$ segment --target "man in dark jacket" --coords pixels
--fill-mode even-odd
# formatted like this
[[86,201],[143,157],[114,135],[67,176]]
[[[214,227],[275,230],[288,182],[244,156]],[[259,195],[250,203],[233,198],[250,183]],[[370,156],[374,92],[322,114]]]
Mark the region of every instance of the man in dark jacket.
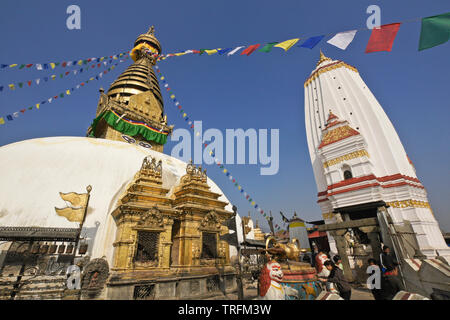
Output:
[[395,255],[392,254],[389,247],[388,246],[384,246],[383,249],[383,253],[380,254],[380,261],[383,273],[384,272],[389,268],[394,268],[394,266],[398,264],[396,260]]
[[381,293],[380,295],[382,300],[392,300],[396,294],[400,291],[405,290],[402,282],[398,277],[398,266],[394,265],[393,267],[388,267],[387,270],[381,280]]
[[326,280],[334,284],[336,289],[339,291],[339,295],[345,300],[350,300],[351,294],[351,287],[345,278],[342,270],[336,266],[335,267],[334,263],[329,260],[327,260],[324,264],[324,265],[330,272],[330,274]]

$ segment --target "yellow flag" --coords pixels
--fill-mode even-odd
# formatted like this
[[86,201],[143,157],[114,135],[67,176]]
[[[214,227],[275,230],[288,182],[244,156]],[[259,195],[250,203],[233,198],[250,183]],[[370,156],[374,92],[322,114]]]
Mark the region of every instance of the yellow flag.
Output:
[[5,122],[3,117],[0,117],[0,124],[4,124]]
[[54,64],[56,63],[50,63],[52,69],[54,69],[56,65]]
[[88,194],[79,194],[75,192],[64,193],[60,192],[60,196],[63,200],[68,201],[70,202],[72,206],[77,207],[83,207],[85,206],[87,202]]
[[8,66],[10,67],[13,68],[11,67],[16,67],[18,65],[16,64],[12,64]]
[[187,54],[184,52],[180,53],[175,53],[175,56],[181,56]]
[[205,50],[205,52],[209,55],[211,55],[218,52],[217,50],[219,49],[213,49],[211,50]]
[[36,104],[36,108],[39,109],[40,108],[40,104],[38,104],[40,103]]
[[51,76],[52,80],[55,80],[56,76],[54,75]]
[[79,60],[77,64],[80,65],[82,65],[83,61],[84,60]]
[[66,90],[66,94],[69,95],[70,95],[70,90]]
[[293,39],[287,40],[276,45],[273,47],[279,47],[285,50],[286,51],[288,50],[300,40],[300,38],[295,38],[297,39]]
[[76,209],[68,207],[64,208],[56,208],[55,206],[55,210],[58,215],[66,218],[70,221],[73,222],[77,222],[81,223],[83,220],[85,208],[76,208]]
[[100,58],[100,62],[104,60],[106,58],[102,57]]
[[14,84],[9,84],[9,88],[12,90],[16,89],[15,88]]

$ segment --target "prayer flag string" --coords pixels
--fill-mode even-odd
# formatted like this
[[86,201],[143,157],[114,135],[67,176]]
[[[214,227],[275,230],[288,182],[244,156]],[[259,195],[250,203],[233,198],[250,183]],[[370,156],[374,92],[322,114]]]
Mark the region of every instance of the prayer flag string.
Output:
[[[164,60],[171,57],[177,57],[189,54],[195,54],[202,55],[206,52],[208,56],[216,54],[230,56],[235,55],[238,51],[242,50],[239,55],[250,55],[254,52],[258,51],[267,53],[272,51],[275,47],[283,49],[286,52],[294,46],[296,47],[312,49],[316,46],[326,37],[332,37],[325,42],[342,50],[346,50],[355,37],[358,31],[371,31],[371,35],[365,53],[380,51],[390,51],[400,24],[422,21],[422,29],[420,37],[419,50],[427,49],[444,43],[449,40],[450,28],[450,12],[430,17],[411,19],[406,21],[383,25],[372,29],[364,28],[355,29],[336,33],[331,33],[306,37],[303,36],[278,42],[271,42],[264,44],[260,44],[244,45],[224,48],[206,49],[201,49],[197,50],[193,49],[185,50],[180,52],[164,54],[157,56],[157,60]],[[303,44],[296,44],[302,39]]]
[[[35,82],[35,85],[39,85],[50,80],[63,79],[61,78],[66,77],[71,74],[75,75],[83,73],[85,71],[89,71],[89,69],[99,68],[103,65],[104,66],[108,66],[106,65],[111,64],[116,60],[110,59],[110,60],[92,64],[83,68],[70,70],[60,74],[58,76],[54,74],[49,76],[47,76],[33,80],[29,80],[21,82],[13,83],[7,85],[0,85],[0,93],[4,92],[4,89],[8,88],[13,91],[18,88],[31,87]],[[123,57],[128,58],[127,53]]]
[[104,60],[109,59],[116,60],[120,59],[123,55],[129,54],[129,51],[114,55],[95,58],[79,59],[75,60],[58,62],[40,63],[16,64],[18,63],[10,64],[3,64],[5,63],[0,64],[0,70],[4,70],[8,68],[15,68],[15,70],[20,70],[26,68],[28,69],[34,66],[37,70],[41,71],[43,70],[54,69],[59,66],[63,67],[67,67],[79,65],[85,65],[91,62],[101,62]]
[[[238,179],[232,175],[230,171],[219,160],[211,150],[209,154],[213,157],[214,161],[217,166],[221,171],[237,189],[241,194],[247,200],[251,206],[255,209],[268,221],[270,221],[269,215],[262,209],[256,201],[242,186],[238,181]],[[180,114],[187,124],[189,128],[194,132],[194,136],[200,138],[199,132],[195,131],[194,121],[190,117],[184,108],[177,99],[172,89],[168,83],[165,76],[161,72],[159,67],[155,65],[158,77],[174,105],[178,110]],[[278,232],[281,230],[279,225],[275,223],[274,226]],[[206,148],[208,144],[202,142],[202,147]]]
[[44,100],[39,103],[37,103],[32,106],[26,107],[10,114],[0,117],[0,125],[4,125],[8,121],[12,121],[22,115],[27,111],[35,109],[39,110],[41,106],[47,103],[51,103],[55,100],[59,98],[63,98],[66,96],[71,95],[71,93],[83,87],[90,82],[94,80],[99,80],[106,74],[115,69],[118,64],[124,62],[128,57],[124,58],[126,59],[121,59],[116,63],[110,67],[101,72],[95,76],[91,77],[85,81],[69,89],[64,90],[64,91],[57,95],[53,96],[46,100]]

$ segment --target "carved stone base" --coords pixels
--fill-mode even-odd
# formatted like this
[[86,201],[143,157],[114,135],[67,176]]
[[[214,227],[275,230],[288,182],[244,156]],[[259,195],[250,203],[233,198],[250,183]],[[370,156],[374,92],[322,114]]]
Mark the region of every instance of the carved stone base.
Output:
[[123,300],[155,300],[202,299],[220,296],[225,296],[228,294],[236,294],[237,290],[236,279],[236,273],[229,273],[221,275],[217,274],[190,276],[183,276],[161,277],[150,280],[141,280],[135,281],[133,278],[128,281],[124,279],[117,281],[118,279],[113,277],[109,283],[107,289],[106,299]]

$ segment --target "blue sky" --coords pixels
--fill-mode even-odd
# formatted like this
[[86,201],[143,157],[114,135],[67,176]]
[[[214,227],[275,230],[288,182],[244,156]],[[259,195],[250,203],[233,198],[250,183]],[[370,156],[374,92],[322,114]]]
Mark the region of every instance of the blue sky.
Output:
[[[363,53],[371,31],[360,31],[351,45],[344,51],[327,44],[328,37],[312,50],[294,47],[286,53],[276,48],[269,54],[255,52],[250,56],[185,56],[167,59],[159,64],[178,99],[192,119],[203,121],[203,129],[216,128],[224,131],[228,128],[280,128],[280,171],[274,176],[260,176],[260,165],[233,165],[228,168],[264,211],[272,210],[278,223],[280,210],[290,215],[295,211],[306,220],[321,220],[316,189],[307,148],[304,120],[304,100],[303,83],[315,66],[321,48],[330,57],[343,60],[356,67],[389,116],[417,170],[418,176],[427,189],[432,207],[442,229],[450,232],[449,156],[448,139],[450,131],[448,124],[450,95],[448,72],[450,68],[449,43],[418,53],[420,22],[402,24],[391,52]],[[372,4],[380,5],[382,24],[397,22],[448,12],[450,8],[449,0],[421,1],[378,1],[374,0],[332,1],[233,1],[140,1],[128,2],[96,1],[18,1],[2,0],[0,15],[0,63],[12,64],[66,61],[114,54],[130,50],[136,37],[154,25],[164,53],[190,49],[226,47],[271,42],[365,28],[367,7]],[[37,137],[58,136],[83,136],[95,115],[99,86],[106,88],[130,64],[128,60],[101,80],[90,83],[70,96],[37,110],[29,111],[19,118],[0,127],[0,145]],[[0,93],[0,117],[46,99],[76,85],[100,71],[96,69],[87,74],[73,75],[36,86]],[[253,208],[218,169],[210,167],[207,173],[221,188],[243,215]],[[61,73],[59,68],[50,73],[31,69],[0,71],[0,85]],[[67,30],[66,25],[66,7],[76,3],[81,9],[81,30]],[[186,125],[165,94],[165,108],[169,122],[184,129]],[[265,228],[265,223],[259,213],[252,211],[252,215]],[[169,154],[174,143],[169,141],[164,150]]]

